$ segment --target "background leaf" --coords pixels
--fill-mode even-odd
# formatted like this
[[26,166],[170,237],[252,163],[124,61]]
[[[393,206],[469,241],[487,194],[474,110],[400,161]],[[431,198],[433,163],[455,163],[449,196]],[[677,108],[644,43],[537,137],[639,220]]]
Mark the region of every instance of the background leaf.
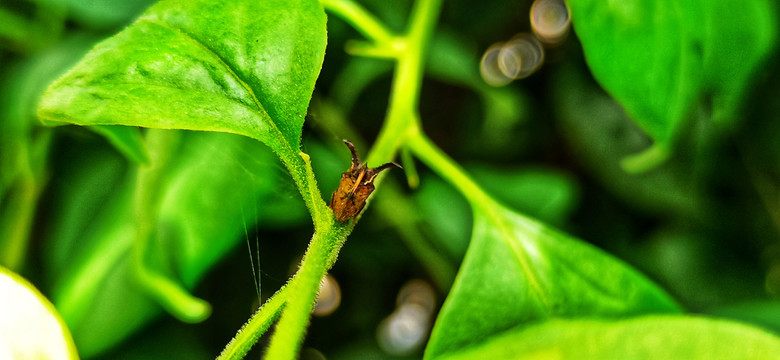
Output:
[[46,48],[58,40],[64,27],[65,13],[65,3],[61,0],[25,0],[23,1],[4,1],[0,6],[0,50],[7,49],[14,51],[32,53]]
[[[524,213],[549,224],[561,225],[570,216],[578,201],[578,187],[567,174],[550,170],[530,167],[517,168],[495,167],[474,164],[466,167],[482,185],[499,200]],[[425,223],[427,231],[433,234],[451,258],[461,260],[469,244],[472,219],[471,212],[468,204],[457,191],[444,181],[436,177],[425,177],[415,193],[415,200],[419,207],[419,212]]]
[[707,312],[714,316],[723,317],[753,324],[762,327],[767,330],[771,331],[777,335],[780,334],[780,301],[754,301],[737,303],[722,307],[711,309]]
[[[779,132],[780,63],[775,50],[770,60],[751,63],[748,53],[761,48],[762,37],[744,31],[778,15],[776,8],[756,16],[750,13],[767,1],[676,2],[682,12],[699,6],[738,28],[733,32],[710,32],[701,37],[713,45],[708,53],[701,52],[702,91],[692,99],[691,110],[673,133],[676,155],[651,172],[633,175],[618,166],[620,159],[649,147],[654,141],[592,75],[583,55],[583,45],[573,31],[560,45],[545,48],[544,63],[535,74],[499,88],[487,86],[479,76],[479,59],[486,49],[532,27],[528,14],[532,1],[483,1],[478,7],[444,5],[429,46],[419,103],[421,124],[431,139],[469,171],[477,182],[509,208],[566,231],[631,264],[658,282],[688,311],[725,316],[777,330],[777,304],[780,293],[780,151]],[[187,132],[168,155],[152,145],[150,155],[171,157],[158,184],[161,194],[144,210],[155,210],[154,230],[163,237],[150,239],[147,266],[212,305],[213,314],[201,324],[183,323],[167,313],[139,287],[129,259],[135,228],[122,225],[137,215],[126,209],[137,195],[134,173],[141,167],[126,160],[89,129],[70,126],[42,128],[35,112],[41,92],[102,39],[130,25],[151,0],[11,0],[0,3],[0,150],[0,228],[22,224],[15,200],[30,193],[17,182],[26,170],[17,150],[28,149],[36,177],[30,188],[42,195],[28,198],[26,245],[18,272],[66,309],[86,358],[213,358],[253,311],[257,301],[243,228],[245,222],[253,254],[258,243],[261,256],[261,297],[270,296],[295,269],[312,231],[293,184],[268,148],[249,138],[245,156],[236,155],[231,141],[189,139]],[[331,273],[343,291],[340,307],[332,315],[312,318],[305,345],[332,359],[399,359],[377,345],[377,326],[397,312],[403,285],[413,278],[435,284],[436,298],[427,302],[432,313],[447,294],[471,235],[472,213],[462,194],[420,166],[421,187],[411,192],[403,182],[403,171],[387,173]],[[313,108],[303,130],[303,150],[309,154],[322,194],[330,195],[350,159],[341,138],[353,140],[362,154],[369,150],[387,112],[394,61],[354,57],[344,52],[346,42],[362,37],[342,19],[328,17],[328,47],[316,94],[326,111]],[[394,32],[403,33],[415,1],[356,0]],[[746,97],[747,105],[735,111],[740,125],[724,136],[723,122],[716,122],[720,93]],[[274,189],[274,196],[256,195],[240,186],[214,191],[211,186],[226,181],[208,168]],[[240,161],[270,160],[260,176],[239,176],[239,167],[222,164],[219,153]],[[432,321],[426,316],[421,323],[403,322],[403,329],[425,335]],[[224,237],[190,237],[198,232],[221,231],[209,218],[225,220]],[[646,68],[643,76],[674,80],[665,68]],[[656,56],[647,43],[637,61]],[[259,358],[266,342],[262,341],[247,358]],[[703,11],[698,18],[685,19],[705,30]],[[616,9],[637,2],[596,3]],[[751,75],[740,93],[723,82],[739,87],[745,74]],[[544,169],[546,176],[521,176],[532,169]],[[0,249],[15,245],[4,236],[0,236]],[[183,10],[191,10],[187,0],[177,2]],[[574,15],[575,24],[590,20]],[[196,11],[188,19],[207,15]],[[421,358],[419,350],[407,358]],[[218,216],[206,212],[212,205]],[[341,122],[327,120],[337,114]]]
[[176,1],[162,1],[150,9],[135,23],[115,36],[99,44],[71,71],[52,85],[45,95],[39,111],[40,118],[50,122],[68,122],[83,125],[122,125],[229,132],[249,136],[264,142],[278,153],[297,153],[303,121],[314,84],[321,66],[326,41],[324,12],[316,1],[300,1],[293,4],[283,1],[234,1],[228,2],[194,1],[183,4]]
[[508,331],[483,344],[444,358],[449,359],[469,359],[484,358],[507,359],[512,358],[535,359],[676,359],[774,359],[780,351],[780,339],[758,329],[735,322],[683,316],[649,316],[614,322],[599,320],[556,320],[529,327],[518,327]]
[[95,132],[102,135],[113,145],[130,160],[138,163],[149,164],[149,155],[144,145],[142,136],[138,129],[134,127],[97,125],[90,128]]
[[732,0],[700,1],[671,1],[634,0],[615,2],[584,0],[568,0],[576,33],[582,44],[588,65],[596,79],[626,110],[629,115],[658,143],[667,144],[671,142],[685,119],[690,116],[698,103],[706,104],[708,95],[712,95],[713,120],[721,122],[734,121],[735,109],[740,104],[750,80],[775,46],[777,13],[774,5],[769,1],[762,0],[746,2]]
[[68,10],[68,16],[78,23],[92,28],[101,29],[107,29],[114,28],[127,24],[155,2],[154,0],[128,0],[119,2],[108,0],[65,0]]
[[7,215],[0,218],[0,263],[12,270],[18,270],[25,263],[30,231],[32,230],[38,199],[47,182],[48,154],[53,132],[49,129],[43,129],[35,115],[38,100],[49,83],[71,66],[84,54],[95,39],[91,36],[73,35],[64,39],[57,45],[28,58],[3,63],[3,72],[0,76],[0,213]]
[[489,208],[475,210],[472,239],[454,284],[439,314],[425,354],[427,358],[434,358],[487,341],[492,337],[512,327],[559,317],[593,316],[616,317],[655,312],[676,312],[680,309],[667,294],[640,274],[620,261],[581,241],[574,239],[495,204]]
[[685,145],[688,152],[679,155],[650,172],[639,174],[629,174],[619,166],[620,160],[651,145],[651,140],[647,138],[615,100],[602,91],[587,75],[585,67],[579,67],[570,62],[561,66],[552,78],[554,114],[563,137],[567,143],[575,162],[586,170],[589,177],[593,178],[610,193],[635,208],[648,213],[690,218],[700,216],[706,205],[702,182],[706,178],[699,163],[708,161],[707,157],[699,156],[696,144]]
[[[175,161],[163,165],[157,201],[141,211],[156,212],[154,238],[149,249],[150,266],[192,289],[208,270],[245,240],[245,228],[252,229],[256,223],[265,228],[276,228],[298,223],[304,219],[305,210],[283,168],[273,154],[256,141],[236,135],[198,132],[182,132],[180,140],[174,146]],[[134,197],[137,191],[134,167],[127,168],[116,156],[93,149],[73,154],[81,165],[63,171],[57,184],[59,196],[55,201],[57,211],[53,213],[54,225],[48,233],[48,261],[54,286],[52,298],[72,330],[82,356],[87,357],[100,353],[133,333],[161,312],[161,308],[137,285],[132,265],[132,250],[135,239]],[[157,147],[150,147],[150,153],[158,151]],[[247,276],[246,286],[253,287]],[[168,149],[172,144],[159,144]]]

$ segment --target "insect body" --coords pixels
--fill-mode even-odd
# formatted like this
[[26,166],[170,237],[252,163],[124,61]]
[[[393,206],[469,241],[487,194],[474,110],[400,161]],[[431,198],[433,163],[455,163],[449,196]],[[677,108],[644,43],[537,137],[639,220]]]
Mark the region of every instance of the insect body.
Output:
[[342,223],[358,216],[365,205],[367,198],[375,189],[373,183],[377,175],[382,171],[391,167],[401,167],[397,164],[393,163],[387,163],[375,168],[368,168],[367,164],[361,162],[353,145],[349,140],[343,140],[352,153],[352,162],[350,168],[342,174],[339,186],[333,193],[331,197],[330,207],[333,211],[336,219]]

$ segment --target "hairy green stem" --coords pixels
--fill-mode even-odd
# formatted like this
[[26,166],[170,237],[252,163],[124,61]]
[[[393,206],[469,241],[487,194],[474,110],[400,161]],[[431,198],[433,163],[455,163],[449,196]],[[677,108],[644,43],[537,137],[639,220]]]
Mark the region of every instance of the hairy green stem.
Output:
[[286,307],[272,336],[271,343],[266,354],[266,359],[295,359],[309,321],[310,314],[318,292],[320,282],[326,271],[327,255],[326,247],[322,246],[323,238],[316,232],[305,255],[300,268],[290,283],[291,292],[295,296],[288,296]]
[[317,185],[310,162],[309,155],[292,149],[288,147],[282,151],[276,152],[292,177],[311,215],[316,232],[323,226],[327,225],[332,214],[322,197]]
[[352,229],[350,223],[339,223],[331,216],[332,223],[326,227],[327,231],[323,233],[315,232],[295,277],[289,282],[290,292],[293,296],[288,297],[286,306],[274,333],[266,357],[268,359],[294,359],[301,345],[320,286],[322,279],[335,262],[338,253]]
[[278,317],[285,305],[288,294],[288,286],[284,285],[255,312],[249,320],[239,330],[236,335],[226,346],[217,358],[217,360],[240,359],[244,357],[259,338],[271,325]]
[[[290,285],[290,292],[296,296],[290,297],[275,332],[266,357],[273,360],[293,359],[298,352],[322,278],[335,261],[339,250],[351,228],[342,224],[333,227],[334,218],[329,216],[330,226],[318,227],[303,260],[298,273]],[[393,98],[386,125],[385,140],[415,124],[403,120],[417,117],[407,115],[415,114],[422,80],[422,70],[428,41],[440,8],[441,0],[420,0],[415,4],[408,34],[405,40],[407,50],[398,54],[398,68],[394,82]],[[395,136],[397,141],[379,140],[377,145],[369,155],[369,162],[376,163],[389,161],[401,147],[403,137]]]
[[270,345],[267,357],[271,359],[278,358],[282,359],[293,358],[300,346],[319,287],[319,282],[332,265],[352,226],[345,224],[337,223],[319,191],[308,155],[302,152],[297,153],[289,148],[283,148],[278,155],[290,173],[311,215],[314,227],[314,235],[305,254],[300,267],[295,276],[252,316],[220,354],[219,359],[241,359],[268,329],[273,321],[282,314]]
[[[338,252],[352,229],[354,222],[338,223],[327,208],[319,192],[307,155],[294,156],[291,151],[278,154],[291,173],[313,217],[315,232],[302,261],[301,266],[287,287],[290,295],[280,294],[274,296],[276,308],[284,307],[266,355],[266,359],[277,360],[294,359],[299,350],[322,279],[336,260]],[[325,8],[342,17],[373,41],[384,43],[392,42],[391,46],[402,42],[404,51],[397,53],[398,67],[395,75],[392,99],[383,133],[368,157],[371,162],[389,161],[402,146],[405,132],[419,126],[414,122],[422,78],[422,70],[427,46],[442,0],[419,0],[414,6],[408,34],[403,40],[395,39],[371,16],[361,8],[348,0],[322,0]],[[270,319],[278,310],[261,308],[239,332],[220,357],[226,359],[241,358],[249,348],[267,328],[267,322],[255,319]]]

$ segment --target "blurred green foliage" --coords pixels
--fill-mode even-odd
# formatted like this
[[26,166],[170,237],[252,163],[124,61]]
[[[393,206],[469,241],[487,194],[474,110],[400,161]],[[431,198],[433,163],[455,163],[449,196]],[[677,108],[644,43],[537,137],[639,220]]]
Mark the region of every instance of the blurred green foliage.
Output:
[[627,112],[654,140],[653,151],[647,151],[644,156],[636,156],[626,162],[626,169],[638,171],[645,168],[649,157],[665,157],[674,145],[681,127],[685,125],[693,112],[700,109],[708,113],[712,122],[719,126],[732,126],[742,118],[737,114],[757,68],[765,63],[777,41],[777,10],[773,2],[766,0],[743,2],[728,0],[675,2],[669,1],[636,0],[623,4],[607,4],[586,0],[570,0],[574,28],[582,42],[587,63],[594,76],[611,95],[620,102]]
[[[479,57],[489,45],[528,30],[529,1],[492,1],[473,6],[445,2],[429,53],[420,107],[424,127],[434,141],[461,163],[483,188],[512,211],[528,215],[585,240],[641,270],[668,291],[688,311],[738,319],[780,334],[777,318],[780,303],[780,169],[780,71],[777,50],[777,6],[769,1],[700,1],[677,8],[672,2],[636,1],[621,23],[595,1],[571,0],[574,32],[563,45],[547,49],[545,65],[533,76],[498,89],[486,85],[479,76]],[[154,2],[15,0],[0,5],[0,264],[27,276],[55,304],[69,326],[82,358],[213,358],[257,306],[252,264],[260,279],[260,295],[266,298],[290,277],[311,233],[304,205],[284,166],[268,148],[254,140],[230,134],[124,128],[43,127],[34,114],[42,91],[102,39],[118,32]],[[406,280],[419,277],[436,284],[441,304],[473,237],[490,239],[481,214],[473,215],[461,193],[421,166],[419,187],[410,190],[400,172],[388,176],[331,272],[343,288],[342,306],[331,316],[314,318],[304,347],[317,349],[330,358],[397,358],[380,351],[375,340],[376,325],[394,310],[396,293]],[[327,53],[303,129],[303,150],[310,154],[322,193],[329,196],[350,159],[339,138],[347,138],[367,150],[385,115],[392,67],[388,61],[348,56],[343,50],[347,41],[359,35],[336,16],[329,16]],[[134,233],[139,210],[135,199],[150,186],[155,194],[139,211],[152,220],[145,261],[151,267],[212,304],[212,316],[200,325],[183,324],[172,317],[139,286],[133,269]],[[658,319],[600,324],[604,329],[580,323],[559,333],[557,323],[521,330],[505,336],[560,336],[572,344],[605,332],[616,335]],[[403,30],[412,2],[369,0],[360,2],[393,30]],[[640,174],[626,173],[620,162],[654,145],[669,146],[668,160]],[[574,260],[559,274],[626,275]],[[488,266],[490,274],[507,271],[500,258],[489,253],[462,266]],[[567,246],[556,237],[541,248],[558,253],[594,250],[585,244]],[[694,342],[699,331],[711,331],[715,320],[677,324]],[[168,159],[154,164],[155,178],[141,185],[138,174],[150,171],[149,159]],[[647,21],[645,25],[623,32],[626,20]],[[506,338],[485,346],[501,349]],[[728,327],[715,330],[729,333],[743,329]]]

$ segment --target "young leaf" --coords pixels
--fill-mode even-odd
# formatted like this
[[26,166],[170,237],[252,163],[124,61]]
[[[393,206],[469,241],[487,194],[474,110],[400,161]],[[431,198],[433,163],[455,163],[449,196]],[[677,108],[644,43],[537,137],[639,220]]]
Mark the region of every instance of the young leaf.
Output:
[[586,0],[567,0],[576,32],[582,44],[587,62],[594,76],[607,91],[622,104],[628,114],[662,147],[671,142],[679,126],[696,104],[707,94],[713,94],[713,114],[716,121],[730,121],[745,92],[752,75],[771,52],[776,36],[775,26],[777,13],[770,1],[698,0],[693,1],[655,0],[632,0],[617,2]]
[[84,125],[118,125],[228,132],[248,136],[262,141],[279,154],[297,154],[301,129],[314,84],[322,64],[326,42],[325,15],[316,0],[288,2],[282,0],[260,1],[219,1],[197,0],[185,2],[164,0],[152,7],[136,22],[118,34],[99,44],[75,67],[46,91],[39,109],[39,116],[46,122],[63,122]]
[[556,320],[529,327],[517,327],[500,334],[481,344],[442,358],[450,360],[461,359],[508,359],[512,358],[535,359],[637,359],[704,359],[708,360],[717,359],[776,359],[780,349],[780,339],[757,328],[734,322],[703,318],[680,316],[647,316],[633,319],[613,322],[601,320]]
[[471,242],[452,289],[439,314],[425,354],[431,359],[482,343],[510,328],[555,317],[594,316],[599,317],[615,317],[654,312],[676,312],[680,309],[666,293],[633,269],[590,245],[570,237],[497,205],[475,208],[473,233]]

